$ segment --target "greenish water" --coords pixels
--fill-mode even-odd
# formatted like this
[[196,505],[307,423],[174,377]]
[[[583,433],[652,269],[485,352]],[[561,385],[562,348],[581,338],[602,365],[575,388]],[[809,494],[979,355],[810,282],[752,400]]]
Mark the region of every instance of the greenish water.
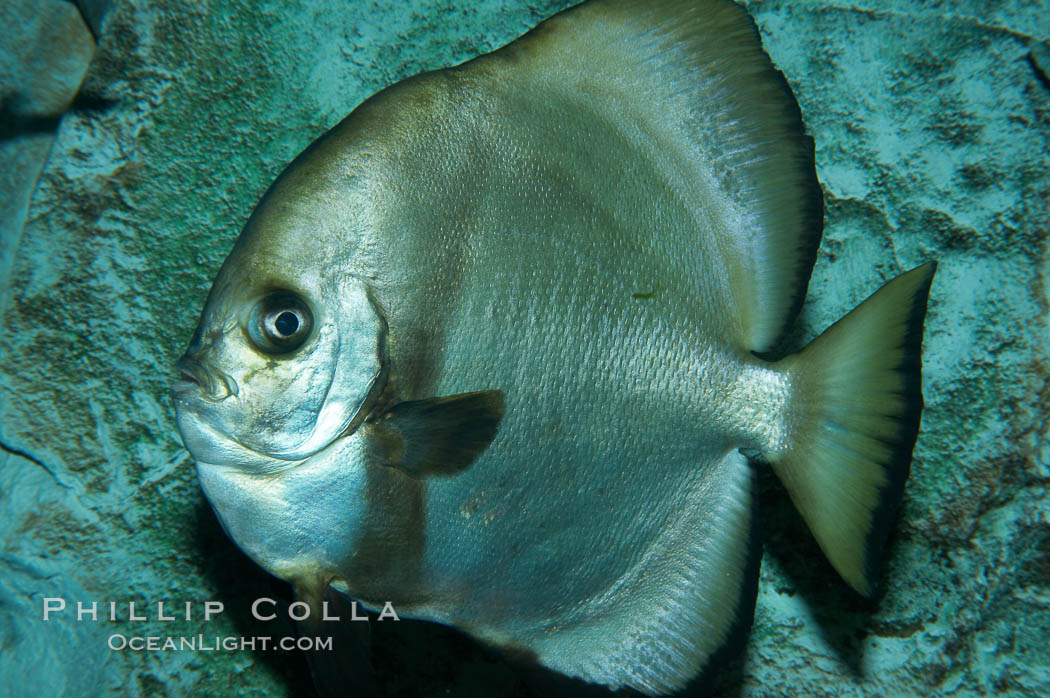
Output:
[[[289,600],[287,587],[255,567],[224,535],[204,499],[173,423],[168,387],[219,265],[262,192],[294,156],[374,91],[419,71],[454,64],[502,45],[569,2],[480,2],[116,2],[109,3],[73,106],[57,114],[18,112],[34,54],[7,38],[0,145],[4,168],[0,361],[0,692],[27,695],[300,695],[312,689],[303,656],[292,651],[138,652],[110,650],[112,634],[238,636],[291,633],[291,624],[262,625],[247,610],[260,595]],[[894,275],[931,258],[941,264],[931,295],[924,355],[926,410],[902,509],[882,566],[882,596],[865,603],[835,577],[774,478],[762,475],[763,560],[755,620],[745,651],[725,670],[717,689],[723,695],[1031,695],[1050,693],[1050,524],[1048,424],[1047,157],[1050,134],[1050,6],[1021,0],[853,4],[767,0],[747,3],[769,52],[792,86],[812,136],[826,205],[825,234],[794,344],[800,347]],[[444,627],[376,624],[373,661],[388,695],[529,696],[529,687],[501,658]],[[191,620],[118,622],[41,618],[44,597],[155,605],[158,600],[196,603]],[[224,601],[227,612],[205,623],[199,606],[207,599]],[[6,205],[24,189],[29,206]]]

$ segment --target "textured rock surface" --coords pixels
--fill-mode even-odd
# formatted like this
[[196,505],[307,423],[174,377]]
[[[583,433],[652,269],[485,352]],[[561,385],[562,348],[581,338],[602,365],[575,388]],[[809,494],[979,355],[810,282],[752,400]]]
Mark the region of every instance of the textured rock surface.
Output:
[[61,117],[75,97],[94,51],[92,36],[75,8],[62,0],[7,0],[0,8],[0,26],[7,28],[0,35],[0,277],[6,277],[32,194],[56,133]]
[[[215,272],[261,193],[288,161],[365,97],[399,78],[496,48],[566,3],[507,0],[469,4],[432,0],[392,3],[195,2],[109,2],[98,51],[80,91],[84,105],[64,118],[21,229],[3,231],[13,262],[0,290],[0,443],[0,685],[23,693],[118,694],[301,694],[309,685],[301,655],[279,652],[116,652],[105,647],[109,635],[283,635],[289,626],[252,622],[246,604],[258,596],[288,597],[284,586],[257,570],[225,539],[199,492],[193,469],[175,434],[166,390]],[[953,695],[1050,693],[1050,447],[1048,443],[1048,148],[1050,144],[1049,13],[1044,3],[1017,1],[794,3],[766,0],[749,4],[772,56],[793,85],[816,146],[827,206],[827,231],[794,347],[829,325],[890,277],[929,258],[940,259],[926,332],[926,413],[905,501],[883,568],[884,594],[872,604],[858,599],[835,577],[772,476],[762,477],[765,554],[755,622],[745,653],[723,676],[718,689],[728,695]],[[376,663],[390,695],[527,695],[519,679],[500,661],[444,628],[407,624],[377,627]],[[196,601],[191,621],[76,622],[72,614],[41,621],[44,596],[143,603]],[[228,612],[205,623],[200,602],[222,599]]]

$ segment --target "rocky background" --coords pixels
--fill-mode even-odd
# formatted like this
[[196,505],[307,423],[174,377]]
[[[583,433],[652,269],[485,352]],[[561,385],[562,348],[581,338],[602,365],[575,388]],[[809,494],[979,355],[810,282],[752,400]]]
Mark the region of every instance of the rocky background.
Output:
[[[178,440],[167,391],[175,360],[187,343],[213,276],[265,187],[297,153],[369,95],[398,79],[495,49],[568,3],[563,0],[406,1],[178,0],[5,0],[0,12],[0,225],[0,692],[21,695],[309,695],[310,680],[301,654],[279,652],[131,652],[106,647],[111,635],[282,635],[292,627],[252,622],[247,604],[259,595],[288,600],[287,587],[255,568],[224,536],[199,491],[191,462]],[[1036,0],[859,0],[853,2],[748,1],[769,52],[792,84],[813,137],[828,211],[825,237],[794,346],[800,346],[893,276],[928,259],[940,260],[927,319],[925,365],[927,408],[903,507],[884,562],[881,597],[866,603],[835,577],[772,476],[761,476],[765,553],[754,625],[744,654],[723,672],[716,691],[724,695],[1050,695],[1050,514],[1048,226],[1050,123],[1050,6]],[[376,627],[374,661],[388,696],[529,696],[525,683],[498,658],[437,625],[404,623]],[[110,600],[152,607],[144,622],[75,621],[75,601]],[[156,601],[195,603],[191,620],[156,621]],[[44,623],[43,597],[65,597],[72,608]],[[227,613],[204,623],[201,601],[223,600]]]

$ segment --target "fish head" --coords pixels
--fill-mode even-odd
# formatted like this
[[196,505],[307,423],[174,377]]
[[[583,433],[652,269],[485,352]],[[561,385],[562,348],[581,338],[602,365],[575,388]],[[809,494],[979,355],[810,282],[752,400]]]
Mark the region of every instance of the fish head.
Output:
[[279,179],[252,216],[216,278],[189,347],[176,364],[182,377],[173,387],[177,423],[184,443],[197,462],[265,472],[282,469],[311,456],[360,425],[382,386],[385,321],[365,281],[348,272],[336,253],[317,241],[334,237],[318,227],[331,224],[321,192],[304,192],[292,176]]

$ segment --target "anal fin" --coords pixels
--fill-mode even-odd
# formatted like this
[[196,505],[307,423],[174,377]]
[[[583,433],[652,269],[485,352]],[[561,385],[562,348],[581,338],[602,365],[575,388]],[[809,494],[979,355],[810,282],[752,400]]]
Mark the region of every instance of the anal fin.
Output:
[[542,663],[560,672],[614,688],[629,687],[648,695],[662,695],[688,688],[702,691],[712,680],[716,663],[739,650],[753,619],[760,555],[756,527],[755,476],[747,457],[734,451],[705,465],[703,478],[688,495],[688,502],[673,528],[658,539],[639,563],[602,596],[577,610],[582,622],[532,643]]

